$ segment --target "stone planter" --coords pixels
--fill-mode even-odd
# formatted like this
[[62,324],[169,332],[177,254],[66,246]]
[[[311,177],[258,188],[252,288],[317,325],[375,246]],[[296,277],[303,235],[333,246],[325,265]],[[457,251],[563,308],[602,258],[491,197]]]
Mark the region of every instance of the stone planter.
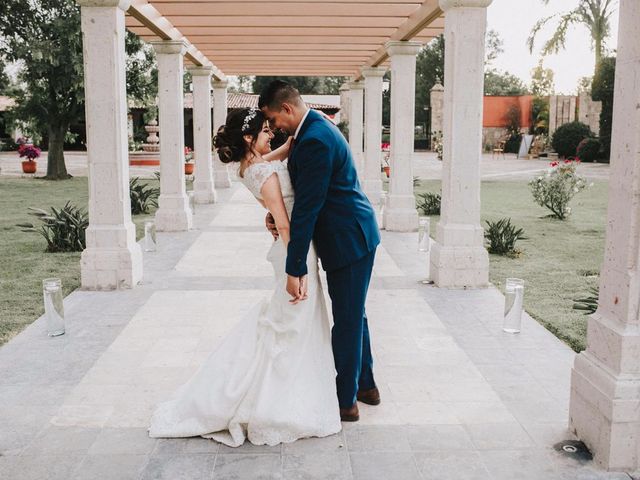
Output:
[[192,163],[185,163],[184,165],[185,175],[192,175],[194,171],[194,164]]

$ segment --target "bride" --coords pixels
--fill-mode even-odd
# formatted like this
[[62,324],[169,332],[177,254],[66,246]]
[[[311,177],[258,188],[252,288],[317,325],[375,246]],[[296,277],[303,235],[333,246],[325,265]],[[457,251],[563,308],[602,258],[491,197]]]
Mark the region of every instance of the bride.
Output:
[[279,233],[267,256],[274,270],[274,291],[270,300],[257,304],[212,352],[192,378],[175,393],[169,401],[160,405],[154,413],[149,431],[150,437],[181,437],[200,436],[213,439],[232,447],[241,446],[246,439],[257,445],[273,445],[291,442],[304,437],[322,437],[334,434],[342,430],[336,393],[336,375],[331,346],[330,323],[319,277],[317,257],[312,245],[307,260],[309,273],[306,288],[308,296],[303,301],[291,299],[285,288],[286,280],[285,265],[289,231],[289,218],[293,205],[294,194],[284,158],[288,155],[289,143],[272,152],[269,144],[273,135],[262,113],[253,109],[239,109],[230,113],[214,140],[220,160],[226,163],[234,162],[239,164],[238,174],[243,184],[273,216]]

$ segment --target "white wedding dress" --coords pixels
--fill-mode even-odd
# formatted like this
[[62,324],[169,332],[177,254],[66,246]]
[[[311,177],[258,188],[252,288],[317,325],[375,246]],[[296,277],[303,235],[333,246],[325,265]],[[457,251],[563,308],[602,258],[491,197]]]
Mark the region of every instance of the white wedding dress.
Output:
[[[267,257],[274,269],[275,290],[270,300],[258,303],[215,348],[192,378],[176,392],[170,400],[160,405],[154,413],[149,431],[150,437],[181,437],[200,436],[212,439],[233,447],[240,446],[247,439],[254,444],[269,445],[291,442],[304,437],[322,437],[337,433],[341,428],[335,381],[336,375],[331,346],[330,323],[319,277],[317,257],[312,245],[308,257],[308,299],[292,306],[285,288],[286,282],[285,264],[286,251],[280,239],[273,243]],[[285,163],[274,161],[254,164],[247,168],[242,182],[256,198],[261,199],[260,191],[264,182],[274,173],[278,176],[286,208],[290,216],[293,203],[293,190]]]

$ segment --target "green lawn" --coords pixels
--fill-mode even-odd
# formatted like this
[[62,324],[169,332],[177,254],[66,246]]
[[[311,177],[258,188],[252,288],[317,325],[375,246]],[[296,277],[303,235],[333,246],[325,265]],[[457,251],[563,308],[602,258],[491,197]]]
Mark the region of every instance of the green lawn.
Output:
[[[586,316],[572,309],[573,300],[588,295],[589,287],[597,285],[597,277],[603,258],[607,197],[607,183],[603,181],[595,182],[593,186],[577,195],[572,202],[572,214],[567,220],[562,221],[547,217],[550,212],[534,203],[526,181],[487,181],[482,184],[481,197],[482,201],[481,214],[484,227],[484,221],[510,217],[516,226],[524,228],[528,240],[519,241],[516,247],[522,250],[522,255],[516,259],[490,254],[490,281],[502,290],[506,277],[517,277],[525,280],[525,309],[533,317],[577,351],[585,349],[586,325]],[[440,192],[440,181],[422,181],[416,188],[416,193],[427,191]],[[438,216],[432,219],[432,235],[434,235]]]
[[[483,182],[482,189],[482,220],[510,217],[515,225],[523,227],[529,239],[517,244],[523,252],[519,258],[510,258],[491,255],[490,280],[501,289],[505,278],[512,276],[526,280],[525,309],[534,317],[577,351],[585,348],[586,316],[572,309],[573,300],[586,294],[590,286],[595,286],[603,255],[607,191],[607,182],[597,182],[588,190],[577,195],[572,205],[572,215],[565,222],[546,217],[548,211],[534,204],[527,184],[523,181]],[[68,201],[87,207],[87,178],[75,178],[67,181],[51,182],[35,179],[0,178],[0,262],[0,345],[6,341],[43,313],[41,279],[52,276],[61,277],[66,295],[79,286],[79,253],[46,254],[44,239],[36,234],[23,233],[15,224],[33,220],[26,212],[29,206],[46,209],[50,206],[62,206]],[[440,192],[440,181],[422,181],[416,188],[416,193],[425,191]],[[143,222],[152,215],[133,216],[140,238]],[[434,217],[432,221],[432,233],[439,218]]]
[[[45,253],[46,243],[43,237],[34,233],[24,233],[15,224],[27,222],[38,224],[38,219],[27,214],[29,206],[48,210],[50,206],[62,207],[68,200],[86,209],[88,200],[87,177],[79,177],[68,180],[54,182],[31,178],[0,178],[0,266],[0,345],[9,339],[40,316],[43,312],[41,280],[48,277],[58,277],[62,279],[65,296],[78,287],[80,279],[80,253]],[[144,221],[152,215],[139,215],[132,218],[136,224],[138,238],[142,235]],[[148,182],[158,184],[155,179]]]

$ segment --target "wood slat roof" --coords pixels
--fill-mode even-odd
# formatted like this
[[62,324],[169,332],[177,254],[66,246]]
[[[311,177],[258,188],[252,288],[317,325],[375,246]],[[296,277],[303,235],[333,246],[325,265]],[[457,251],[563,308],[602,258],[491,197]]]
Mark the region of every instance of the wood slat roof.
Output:
[[413,40],[426,43],[444,31],[444,18],[436,0],[415,1],[407,0],[289,0],[267,1],[245,0],[133,0],[126,19],[127,28],[146,40],[171,39],[185,39],[189,46],[185,59],[195,65],[213,64],[216,79],[224,79],[225,75],[341,75],[359,78],[361,67],[386,65],[388,59],[384,46],[389,40]]

